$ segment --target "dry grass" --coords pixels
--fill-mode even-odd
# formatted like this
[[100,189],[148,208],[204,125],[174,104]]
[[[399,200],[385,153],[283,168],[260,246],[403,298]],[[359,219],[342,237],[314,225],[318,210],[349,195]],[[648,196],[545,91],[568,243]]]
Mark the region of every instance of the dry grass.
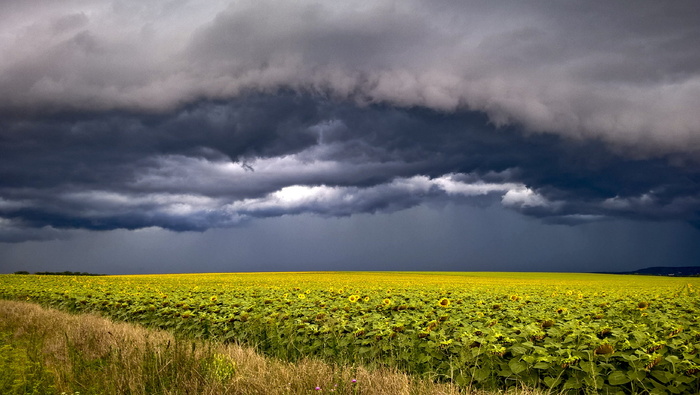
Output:
[[[0,341],[26,354],[21,360],[41,367],[51,378],[51,390],[40,388],[33,393],[60,392],[87,394],[300,394],[320,393],[355,394],[489,394],[485,392],[460,390],[454,385],[433,383],[390,370],[367,370],[361,367],[334,366],[314,360],[305,360],[289,363],[262,356],[251,349],[234,345],[178,339],[167,332],[152,330],[124,323],[116,323],[95,315],[73,315],[22,302],[0,301],[0,329]],[[14,393],[32,393],[26,388],[33,388],[26,378],[22,386],[15,385]],[[536,395],[545,393],[522,390],[508,393],[523,395]]]

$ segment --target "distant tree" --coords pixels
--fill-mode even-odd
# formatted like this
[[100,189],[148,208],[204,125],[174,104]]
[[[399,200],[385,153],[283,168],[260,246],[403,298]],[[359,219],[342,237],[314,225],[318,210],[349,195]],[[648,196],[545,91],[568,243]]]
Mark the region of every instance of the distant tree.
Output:
[[36,275],[54,275],[75,276],[101,276],[104,274],[99,274],[84,272],[75,272],[69,271],[57,272],[53,272],[43,271],[41,272],[35,272]]
[[31,274],[27,271],[17,271],[13,273],[15,274],[22,275],[26,275]]

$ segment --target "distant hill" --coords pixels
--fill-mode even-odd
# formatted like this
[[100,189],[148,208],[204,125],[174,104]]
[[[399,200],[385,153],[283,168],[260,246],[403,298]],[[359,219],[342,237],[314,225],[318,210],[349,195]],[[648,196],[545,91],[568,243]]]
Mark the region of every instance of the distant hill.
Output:
[[642,275],[669,276],[700,276],[700,266],[686,266],[682,267],[652,267],[625,272],[598,272],[605,274],[619,274]]

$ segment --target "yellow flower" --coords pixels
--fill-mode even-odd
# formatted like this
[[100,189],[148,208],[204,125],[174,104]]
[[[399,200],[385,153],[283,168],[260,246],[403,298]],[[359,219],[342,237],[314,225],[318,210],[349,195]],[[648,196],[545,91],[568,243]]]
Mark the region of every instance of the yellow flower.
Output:
[[300,293],[299,295],[298,293],[298,298],[301,299],[305,299],[306,297],[306,295],[302,293]]
[[427,328],[424,330],[427,332],[429,332],[433,330],[438,327],[438,323],[436,320],[432,320],[434,321],[429,322]]
[[348,297],[348,300],[353,303],[357,302],[359,300],[360,296],[358,295],[352,295]]
[[210,301],[215,302],[217,301],[217,296],[213,295],[215,296],[211,296],[210,299]]
[[448,307],[450,304],[450,302],[448,298],[443,298],[439,300],[438,305],[441,307]]
[[368,302],[370,300],[369,296],[365,296],[363,300],[366,302]]
[[387,298],[388,299],[384,299],[382,303],[386,306],[388,306],[392,304],[392,301],[391,300]]

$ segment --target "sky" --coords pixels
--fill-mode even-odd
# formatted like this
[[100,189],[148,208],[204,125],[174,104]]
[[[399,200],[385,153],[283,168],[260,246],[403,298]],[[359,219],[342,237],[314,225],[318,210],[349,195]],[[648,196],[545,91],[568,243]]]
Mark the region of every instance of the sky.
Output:
[[700,43],[700,2],[512,1],[440,0],[309,1],[71,0],[0,1],[0,271],[84,271],[107,274],[201,272],[336,270],[622,271],[654,266],[695,266],[700,262]]

